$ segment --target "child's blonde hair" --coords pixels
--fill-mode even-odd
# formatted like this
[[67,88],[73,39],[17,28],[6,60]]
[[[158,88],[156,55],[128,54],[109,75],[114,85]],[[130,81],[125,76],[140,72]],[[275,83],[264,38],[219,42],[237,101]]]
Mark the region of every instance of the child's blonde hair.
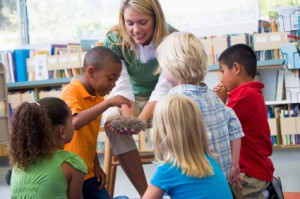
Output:
[[159,162],[168,163],[173,162],[173,166],[181,168],[183,173],[189,176],[200,177],[209,176],[213,174],[212,168],[209,162],[206,158],[206,154],[210,155],[208,147],[208,140],[202,115],[197,105],[192,100],[185,96],[181,95],[168,95],[158,102],[154,111],[153,122],[154,143],[156,160]]
[[121,3],[119,15],[119,26],[116,26],[111,29],[108,33],[108,34],[113,31],[116,32],[121,39],[121,44],[122,48],[122,52],[125,57],[125,58],[128,62],[126,55],[127,55],[126,50],[132,49],[134,53],[135,56],[136,54],[136,44],[135,42],[130,36],[127,32],[125,24],[124,14],[124,10],[129,7],[130,7],[139,12],[143,14],[149,15],[153,17],[155,22],[155,26],[154,30],[153,37],[154,46],[157,47],[161,42],[165,36],[169,34],[169,33],[163,12],[161,8],[160,4],[158,0],[121,0]]
[[187,84],[197,84],[203,81],[207,71],[207,55],[201,42],[196,36],[191,33],[178,32],[174,32],[165,38],[158,48],[156,52],[156,56],[159,63],[160,68],[168,73],[172,79],[178,83]]

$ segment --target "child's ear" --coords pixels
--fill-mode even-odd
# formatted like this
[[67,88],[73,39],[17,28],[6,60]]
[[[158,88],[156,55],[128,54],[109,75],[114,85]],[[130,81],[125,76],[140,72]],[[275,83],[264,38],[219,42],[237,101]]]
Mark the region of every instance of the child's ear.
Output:
[[88,66],[87,71],[88,75],[93,76],[94,72],[95,72],[95,68],[92,66]]
[[241,71],[241,66],[238,62],[234,62],[233,65],[232,70],[234,73],[235,74],[239,74]]
[[58,134],[60,138],[65,139],[66,137],[64,130],[64,127],[60,125],[61,126],[56,127],[58,128]]

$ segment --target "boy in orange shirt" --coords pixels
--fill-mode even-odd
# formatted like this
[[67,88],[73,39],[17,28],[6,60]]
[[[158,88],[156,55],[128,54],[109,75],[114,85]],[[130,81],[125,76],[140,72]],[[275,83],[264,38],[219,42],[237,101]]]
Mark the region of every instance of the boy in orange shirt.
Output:
[[82,193],[84,198],[98,198],[105,199],[110,197],[105,188],[105,174],[100,166],[96,150],[96,145],[100,124],[101,114],[110,107],[118,106],[119,107],[123,104],[131,105],[130,101],[126,98],[121,96],[117,96],[104,100],[104,96],[108,94],[111,91],[120,75],[122,68],[122,66],[120,58],[107,48],[98,46],[87,52],[84,59],[83,74],[81,79],[72,79],[70,83],[63,88],[60,96],[69,106],[72,112],[72,120],[75,130],[73,138],[70,143],[66,144],[64,148],[65,150],[73,152],[83,158],[88,167],[88,172],[84,179],[84,181]]

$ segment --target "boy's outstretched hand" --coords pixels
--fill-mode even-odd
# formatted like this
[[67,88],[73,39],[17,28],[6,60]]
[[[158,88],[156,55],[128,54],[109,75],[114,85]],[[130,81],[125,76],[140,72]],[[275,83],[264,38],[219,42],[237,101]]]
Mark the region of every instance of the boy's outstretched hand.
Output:
[[117,107],[121,108],[122,105],[125,104],[129,107],[131,107],[131,101],[125,97],[118,95],[107,99],[108,104],[109,102],[109,107]]
[[213,90],[224,103],[225,105],[226,103],[228,92],[225,86],[221,83],[220,83],[216,86],[215,86]]

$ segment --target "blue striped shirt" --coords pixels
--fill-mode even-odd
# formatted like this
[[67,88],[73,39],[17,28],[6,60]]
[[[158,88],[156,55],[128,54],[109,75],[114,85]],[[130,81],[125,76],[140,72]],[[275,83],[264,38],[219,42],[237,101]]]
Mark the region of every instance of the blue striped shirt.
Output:
[[204,84],[200,86],[193,85],[187,84],[183,84],[175,87],[170,90],[169,94],[181,94],[186,96],[190,98],[196,102],[200,109],[202,113],[206,128],[207,132],[211,133],[211,140],[214,150],[217,155],[217,160],[226,178],[228,178],[230,173],[231,163],[231,150],[230,141],[243,137],[244,135],[241,125],[236,115],[232,109],[224,105],[217,95]]

